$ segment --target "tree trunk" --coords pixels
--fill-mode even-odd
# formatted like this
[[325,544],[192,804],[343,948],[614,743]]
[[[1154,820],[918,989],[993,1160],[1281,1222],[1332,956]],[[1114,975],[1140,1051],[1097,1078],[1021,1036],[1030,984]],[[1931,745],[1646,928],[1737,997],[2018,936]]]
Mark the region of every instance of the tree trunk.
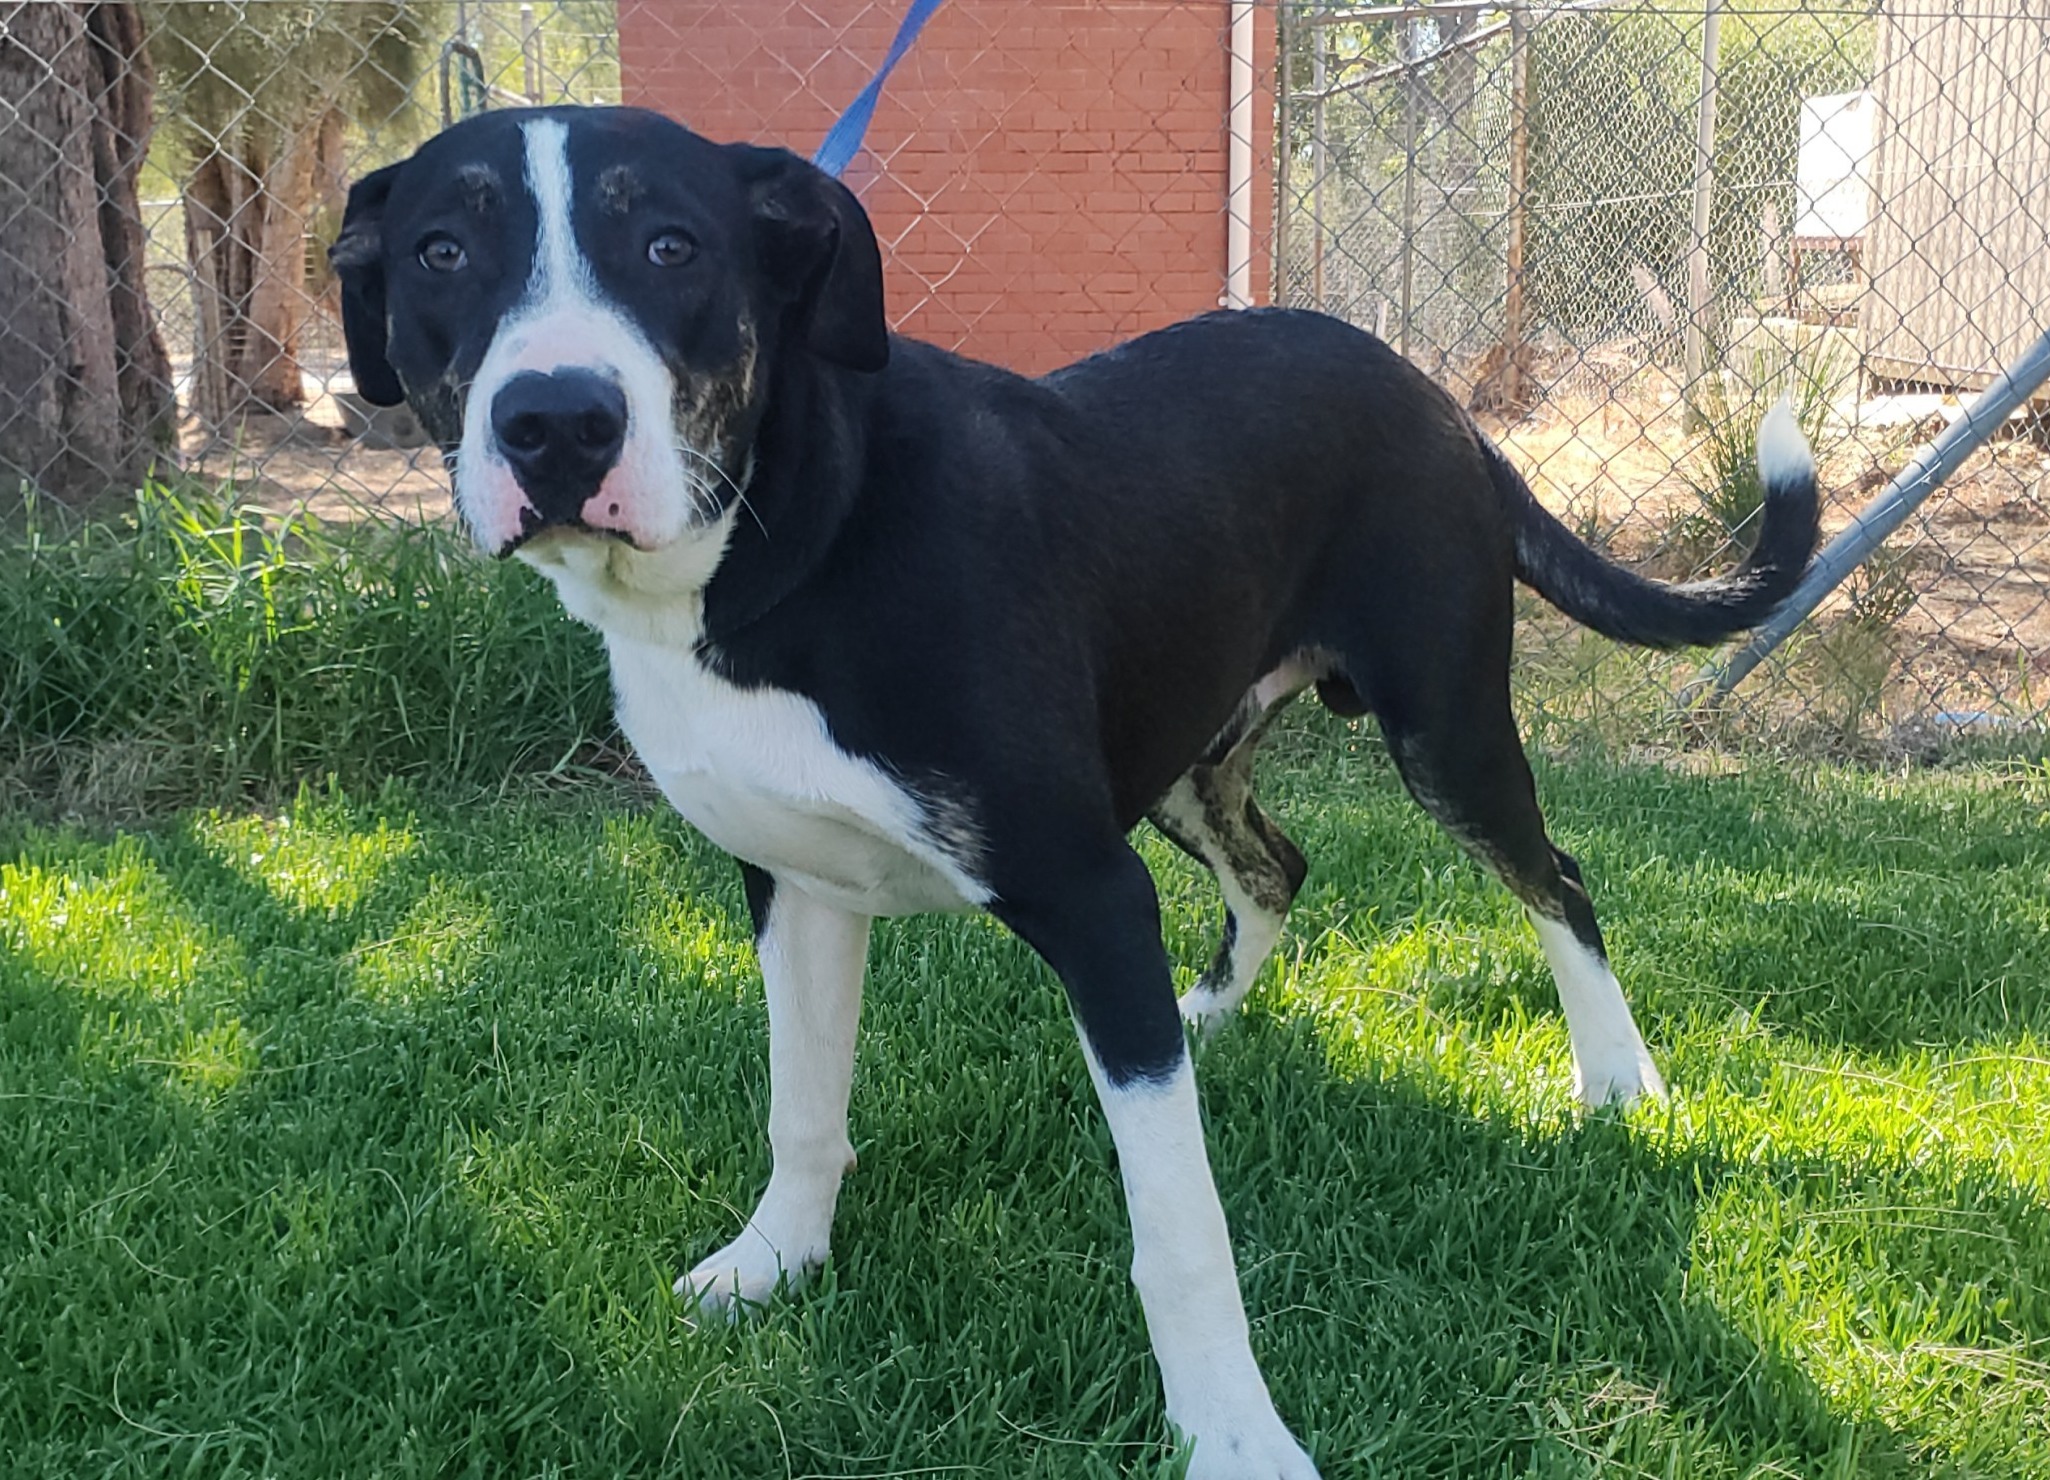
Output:
[[307,308],[307,238],[313,206],[317,128],[316,121],[288,134],[262,181],[253,252],[256,269],[249,309],[251,331],[249,380],[257,400],[271,410],[298,409],[306,401],[299,357],[300,332]]
[[[315,242],[332,242],[338,235],[345,212],[350,173],[346,149],[346,117],[339,109],[331,109],[322,116],[317,127],[309,221]],[[308,295],[311,307],[321,310],[339,327],[339,280],[327,262],[324,251],[311,253],[308,265]]]
[[189,255],[200,295],[202,331],[195,370],[196,410],[207,425],[219,431],[250,411],[282,412],[299,408],[305,401],[298,354],[300,332],[308,303],[306,239],[315,188],[319,127],[318,120],[286,134],[275,149],[246,138],[238,155],[222,148],[201,158],[185,186],[185,209]]
[[131,4],[24,3],[0,0],[0,95],[13,105],[0,108],[0,496],[11,496],[24,481],[69,502],[83,502],[134,484],[162,450],[175,420],[167,361],[148,306],[135,178],[148,137],[152,87],[147,67],[139,64],[142,21]]
[[147,239],[139,208],[138,179],[148,152],[153,125],[154,71],[146,50],[144,21],[136,4],[92,4],[87,21],[100,77],[94,136],[95,171],[100,187],[99,223],[108,265],[110,306],[116,339],[116,371],[125,422],[154,445],[168,447],[176,435],[177,409],[170,362],[147,293]]

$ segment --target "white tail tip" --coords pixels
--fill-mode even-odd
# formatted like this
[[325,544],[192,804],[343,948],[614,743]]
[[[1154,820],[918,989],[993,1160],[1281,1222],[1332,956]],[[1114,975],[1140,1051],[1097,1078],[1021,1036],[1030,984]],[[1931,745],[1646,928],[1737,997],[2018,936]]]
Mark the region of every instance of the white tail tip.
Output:
[[1783,396],[1762,419],[1756,436],[1756,459],[1761,480],[1768,489],[1778,489],[1807,482],[1815,478],[1816,468],[1811,448],[1796,419],[1789,400]]

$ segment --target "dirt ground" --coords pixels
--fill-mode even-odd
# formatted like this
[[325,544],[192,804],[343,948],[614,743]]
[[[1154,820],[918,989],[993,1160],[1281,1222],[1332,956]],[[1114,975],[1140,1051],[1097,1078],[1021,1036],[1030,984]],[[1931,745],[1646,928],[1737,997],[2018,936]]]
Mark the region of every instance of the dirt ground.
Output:
[[279,512],[304,509],[330,521],[382,517],[424,521],[451,518],[447,477],[437,448],[395,449],[368,445],[345,430],[343,413],[332,392],[353,389],[340,366],[314,364],[305,375],[309,403],[298,416],[250,418],[231,436],[213,436],[188,416],[179,449],[185,471],[204,480],[235,484],[242,497]]

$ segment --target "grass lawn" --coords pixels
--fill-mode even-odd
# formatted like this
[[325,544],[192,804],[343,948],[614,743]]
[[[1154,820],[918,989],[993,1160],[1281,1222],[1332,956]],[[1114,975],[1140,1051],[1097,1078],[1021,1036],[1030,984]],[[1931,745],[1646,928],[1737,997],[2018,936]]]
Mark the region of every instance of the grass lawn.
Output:
[[[279,814],[183,812],[125,832],[0,823],[0,1470],[27,1476],[1075,1477],[1172,1474],[1108,1141],[1052,977],[985,919],[894,921],[877,930],[854,1115],[861,1165],[844,1190],[833,1264],[817,1284],[742,1327],[692,1330],[667,1295],[674,1274],[734,1231],[766,1175],[764,1024],[736,873],[642,795],[596,787],[493,801],[413,789],[312,792]],[[1244,1019],[1199,1056],[1206,1118],[1260,1352],[1279,1404],[1328,1475],[2050,1476],[2050,776],[2040,770],[1880,773],[1764,766],[1720,777],[1575,761],[1540,768],[1553,829],[1585,866],[1620,972],[1676,1094],[1668,1105],[1583,1122],[1569,1112],[1567,1041],[1536,944],[1511,903],[1405,800],[1372,736],[1304,709],[1273,745],[1267,793],[1314,866],[1289,936]],[[1184,975],[1206,960],[1218,910],[1205,881],[1148,838]]]

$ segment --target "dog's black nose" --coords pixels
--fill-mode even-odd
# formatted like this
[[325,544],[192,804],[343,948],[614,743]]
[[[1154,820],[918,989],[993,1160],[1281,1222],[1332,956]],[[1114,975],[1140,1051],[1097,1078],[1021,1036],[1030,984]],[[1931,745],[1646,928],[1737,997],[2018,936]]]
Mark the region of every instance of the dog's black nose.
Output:
[[605,377],[586,369],[567,369],[549,373],[526,371],[512,377],[498,391],[491,404],[491,424],[499,450],[537,512],[546,522],[574,522],[609,470],[618,462],[626,433],[627,405],[623,390]]

